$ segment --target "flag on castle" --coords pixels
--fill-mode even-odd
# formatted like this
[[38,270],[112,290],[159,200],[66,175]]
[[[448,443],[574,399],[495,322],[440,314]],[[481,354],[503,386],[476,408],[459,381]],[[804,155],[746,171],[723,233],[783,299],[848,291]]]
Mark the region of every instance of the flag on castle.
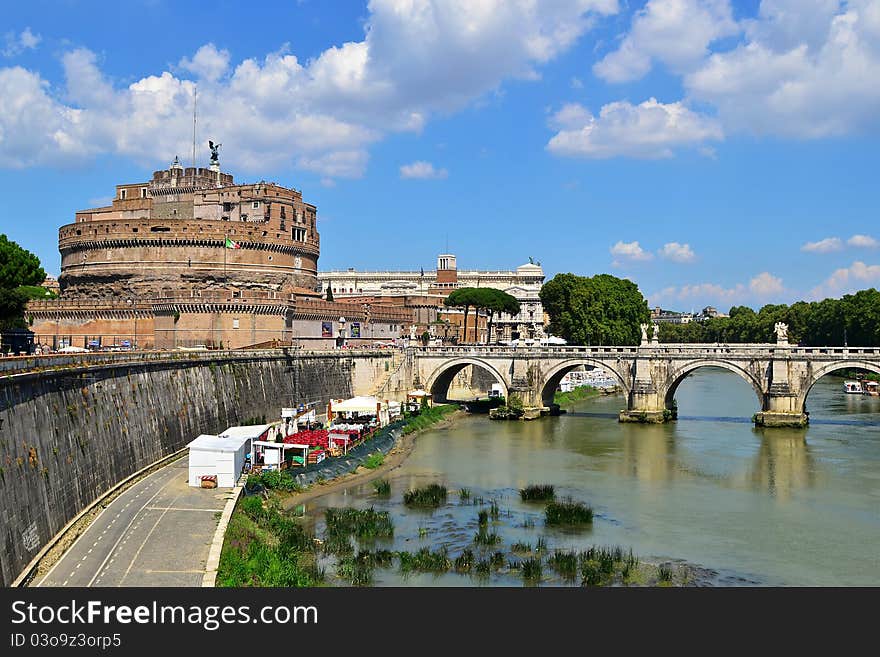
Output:
[[240,249],[241,245],[227,237],[225,239],[225,247],[231,249]]

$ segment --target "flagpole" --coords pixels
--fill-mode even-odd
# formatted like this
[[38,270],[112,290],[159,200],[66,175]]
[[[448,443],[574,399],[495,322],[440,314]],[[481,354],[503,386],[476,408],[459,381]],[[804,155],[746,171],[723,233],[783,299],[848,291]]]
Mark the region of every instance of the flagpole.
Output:
[[224,283],[228,282],[227,281],[226,266],[227,258],[226,254],[227,250],[227,245],[228,235],[224,234],[224,243],[223,247],[224,257]]

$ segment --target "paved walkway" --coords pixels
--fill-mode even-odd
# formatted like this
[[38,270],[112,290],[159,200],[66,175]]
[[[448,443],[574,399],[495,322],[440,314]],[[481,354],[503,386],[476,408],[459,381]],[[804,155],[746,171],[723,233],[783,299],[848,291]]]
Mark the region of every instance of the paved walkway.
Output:
[[184,457],[140,480],[115,499],[93,522],[38,585],[43,586],[155,586],[194,587],[201,586],[209,551],[221,513],[232,489],[204,489],[187,486],[188,459]]

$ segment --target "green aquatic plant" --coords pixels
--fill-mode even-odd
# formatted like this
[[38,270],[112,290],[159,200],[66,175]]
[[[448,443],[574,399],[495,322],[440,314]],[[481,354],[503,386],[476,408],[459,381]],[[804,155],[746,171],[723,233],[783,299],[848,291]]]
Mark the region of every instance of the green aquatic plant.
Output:
[[581,502],[576,501],[569,499],[562,501],[549,503],[545,510],[545,524],[549,526],[556,525],[564,525],[573,526],[591,524],[593,520],[593,509]]
[[438,484],[432,484],[425,487],[410,490],[405,493],[403,499],[405,505],[413,507],[438,507],[445,503],[447,498],[447,491],[446,487]]
[[543,485],[530,485],[520,490],[520,494],[522,501],[542,501],[553,500],[555,497],[554,485],[541,484]]
[[380,496],[386,497],[390,495],[391,491],[391,483],[384,479],[380,479],[373,482],[373,488],[375,493]]

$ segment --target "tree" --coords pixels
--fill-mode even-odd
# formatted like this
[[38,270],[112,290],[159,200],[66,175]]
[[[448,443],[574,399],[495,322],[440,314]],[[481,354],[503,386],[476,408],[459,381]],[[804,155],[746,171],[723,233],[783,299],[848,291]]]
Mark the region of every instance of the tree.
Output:
[[40,265],[39,259],[34,255],[0,233],[0,326],[7,328],[26,326],[23,315],[27,301],[35,295],[33,288],[27,286],[37,286],[45,280],[46,274]]
[[326,301],[331,302],[335,301],[334,300],[332,289],[328,284],[328,286],[326,292]]
[[505,313],[513,316],[519,314],[520,310],[520,305],[518,300],[511,295],[503,291],[492,288],[482,288],[483,292],[482,298],[483,306],[489,315],[487,331],[487,345],[491,340],[493,319],[496,313]]
[[591,277],[582,277],[570,273],[559,274],[543,286],[540,293],[541,301],[550,318],[550,331],[573,344],[638,345],[641,338],[640,324],[649,322],[650,314],[647,303],[635,283],[606,274],[602,274]]
[[464,308],[464,326],[462,342],[467,342],[467,320],[469,308],[474,305],[476,298],[474,293],[477,288],[472,288],[467,287],[463,288],[458,288],[448,295],[444,301],[445,306],[449,307]]

